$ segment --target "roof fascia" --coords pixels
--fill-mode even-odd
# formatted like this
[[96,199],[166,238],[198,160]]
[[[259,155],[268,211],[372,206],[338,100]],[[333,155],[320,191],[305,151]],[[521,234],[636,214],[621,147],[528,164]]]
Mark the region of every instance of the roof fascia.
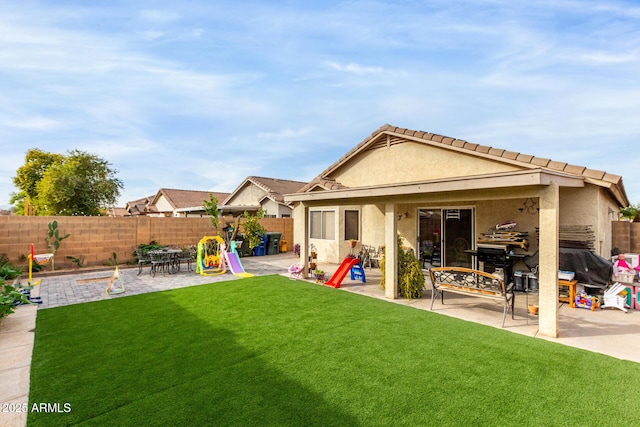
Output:
[[496,188],[508,188],[526,186],[545,186],[555,183],[562,187],[584,187],[584,178],[546,170],[537,169],[491,174],[469,176],[418,182],[393,184],[353,188],[307,193],[296,193],[285,195],[285,202],[297,202],[327,200],[334,200],[346,198],[387,197],[402,195],[449,192],[487,189]]

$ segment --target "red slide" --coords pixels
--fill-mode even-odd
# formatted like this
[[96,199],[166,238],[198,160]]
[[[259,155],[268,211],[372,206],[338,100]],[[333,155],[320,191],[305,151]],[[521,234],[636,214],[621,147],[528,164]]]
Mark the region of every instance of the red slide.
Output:
[[342,281],[346,275],[354,265],[359,264],[360,260],[356,258],[347,257],[343,261],[336,272],[332,276],[325,284],[334,288],[339,288]]

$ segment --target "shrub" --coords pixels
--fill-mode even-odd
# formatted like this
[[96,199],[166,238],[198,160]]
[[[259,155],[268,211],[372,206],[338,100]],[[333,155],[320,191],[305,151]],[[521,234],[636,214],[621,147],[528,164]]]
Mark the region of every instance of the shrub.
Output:
[[14,287],[10,285],[4,283],[4,278],[0,278],[0,319],[7,316],[15,311],[15,307],[19,304],[26,304],[30,303],[27,296],[21,293]]
[[[401,297],[408,299],[416,299],[422,297],[422,292],[425,288],[425,279],[419,261],[415,256],[411,250],[404,250],[402,247],[402,240],[399,234],[397,237],[398,268],[398,290]],[[385,283],[386,247],[380,264],[380,268],[382,272],[381,287],[385,290]]]

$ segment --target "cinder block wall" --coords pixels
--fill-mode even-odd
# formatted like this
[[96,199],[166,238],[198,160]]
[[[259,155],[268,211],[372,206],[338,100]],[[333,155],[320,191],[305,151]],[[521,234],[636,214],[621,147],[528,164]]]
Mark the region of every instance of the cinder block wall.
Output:
[[631,234],[630,243],[630,251],[628,252],[635,253],[640,253],[640,223],[636,222],[632,222],[634,223],[630,223],[630,236]]
[[617,248],[623,253],[627,253],[631,252],[631,223],[627,221],[612,221],[612,248]]
[[[5,254],[13,264],[24,265],[32,242],[36,254],[49,252],[44,239],[47,235],[49,223],[56,220],[61,237],[70,232],[70,236],[62,241],[55,258],[56,267],[65,268],[77,267],[72,260],[65,258],[69,256],[80,258],[84,257],[84,266],[105,265],[114,251],[119,262],[123,263],[134,259],[133,252],[138,245],[154,240],[163,245],[177,245],[182,246],[196,244],[203,236],[219,234],[213,226],[209,218],[162,218],[140,217],[74,217],[0,216],[0,254]],[[290,252],[293,246],[293,218],[266,218],[259,221],[270,232],[279,232],[283,234],[282,238],[288,241]],[[224,228],[228,222],[236,222],[231,217],[221,218],[219,226]]]
[[612,247],[618,247],[622,253],[640,253],[640,222],[614,221],[612,224]]

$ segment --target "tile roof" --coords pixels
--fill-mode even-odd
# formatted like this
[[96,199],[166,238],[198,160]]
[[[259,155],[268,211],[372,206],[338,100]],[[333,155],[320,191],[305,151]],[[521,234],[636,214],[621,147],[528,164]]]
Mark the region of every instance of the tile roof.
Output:
[[329,174],[341,166],[358,153],[362,151],[385,135],[399,136],[413,141],[427,143],[434,146],[439,146],[478,156],[507,162],[527,168],[545,168],[549,170],[562,172],[572,175],[602,181],[607,184],[620,203],[625,206],[629,204],[624,187],[621,176],[593,169],[530,155],[472,143],[465,141],[427,132],[407,129],[385,124],[379,128],[326,169],[299,192],[305,192],[327,180]]
[[151,195],[153,196],[148,196],[143,198],[132,201],[126,202],[126,209],[133,215],[139,215],[144,214],[147,207],[151,202],[156,195]]
[[302,188],[308,183],[305,182],[255,176],[249,176],[242,182],[234,192],[230,194],[224,202],[225,204],[241,189],[249,183],[252,183],[266,192],[268,197],[274,201],[280,203],[285,203],[284,199],[284,195],[298,192]]
[[203,200],[209,200],[209,195],[212,195],[217,198],[219,203],[226,199],[229,195],[229,193],[216,192],[192,190],[169,189],[163,188],[158,191],[153,201],[154,205],[162,194],[171,206],[175,209],[203,206]]

